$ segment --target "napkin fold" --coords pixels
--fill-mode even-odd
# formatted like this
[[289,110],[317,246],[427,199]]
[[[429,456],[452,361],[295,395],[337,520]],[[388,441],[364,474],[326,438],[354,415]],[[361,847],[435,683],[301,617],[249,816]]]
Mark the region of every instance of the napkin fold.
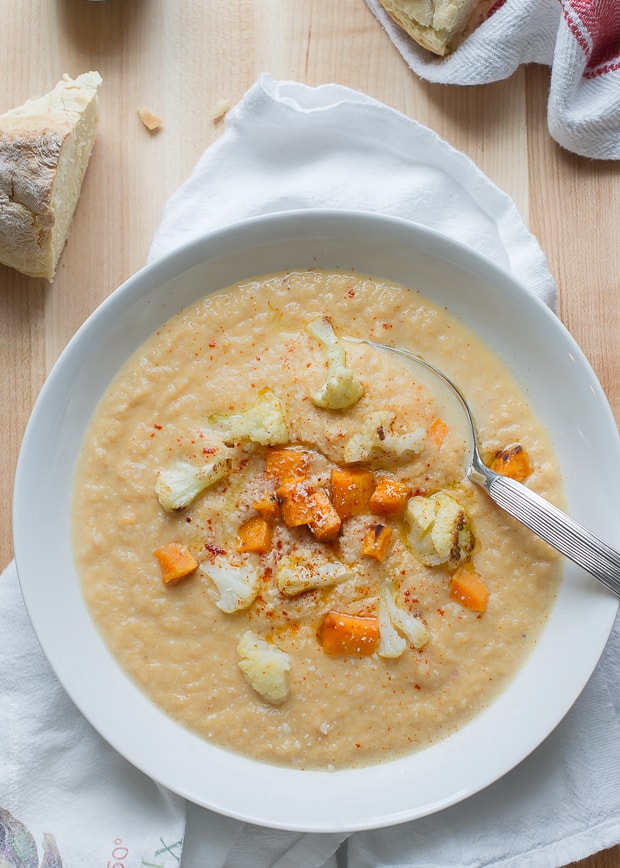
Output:
[[190,178],[168,201],[149,253],[149,262],[210,230],[261,214],[307,207],[346,208],[383,213],[412,220],[443,232],[477,250],[514,275],[552,307],[556,304],[556,289],[539,244],[528,231],[512,200],[488,179],[467,156],[451,147],[431,130],[363,94],[340,85],[328,84],[312,88],[293,82],[277,82],[264,73],[227,118],[225,134],[203,154]]
[[[255,827],[184,802],[135,770],[98,736],[65,694],[43,656],[24,609],[13,564],[0,578],[0,864],[18,868],[73,868],[98,864],[195,868],[380,868],[384,866],[554,868],[620,842],[620,629],[617,625],[599,666],[577,703],[553,734],[514,771],[467,801],[427,818],[386,829],[343,835],[302,834]],[[539,244],[528,231],[513,203],[468,160],[424,127],[364,95],[333,84],[315,88],[262,76],[228,116],[222,138],[205,152],[189,179],[168,201],[148,255],[151,260],[206,232],[249,216],[295,208],[349,208],[387,213],[429,225],[476,247],[511,272],[549,305],[555,304],[555,286]]]
[[378,19],[412,71],[430,82],[455,85],[481,85],[509,78],[521,64],[536,63],[552,67],[548,103],[548,126],[550,134],[561,146],[579,155],[597,159],[620,159],[620,10],[617,0],[498,0],[483,23],[449,56],[440,58],[421,48],[391,19],[378,0],[366,0],[368,6]]

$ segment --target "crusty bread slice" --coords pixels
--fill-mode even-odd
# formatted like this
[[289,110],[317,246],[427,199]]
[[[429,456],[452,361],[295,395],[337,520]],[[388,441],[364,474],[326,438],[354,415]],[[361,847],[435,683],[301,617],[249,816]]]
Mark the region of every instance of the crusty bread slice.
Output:
[[102,79],[98,72],[89,72],[72,79],[67,75],[48,93],[0,115],[0,262],[30,276],[53,279],[59,258],[66,242],[94,142],[98,118],[97,95]]
[[478,26],[497,0],[378,0],[392,18],[408,33],[415,42],[436,55],[443,56],[454,50],[460,42]]

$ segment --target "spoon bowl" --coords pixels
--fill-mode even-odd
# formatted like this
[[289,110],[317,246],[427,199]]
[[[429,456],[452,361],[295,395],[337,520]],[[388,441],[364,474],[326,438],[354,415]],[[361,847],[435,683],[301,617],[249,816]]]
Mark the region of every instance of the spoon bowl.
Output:
[[405,348],[392,346],[364,338],[343,337],[347,341],[365,344],[400,356],[420,366],[437,378],[457,400],[465,416],[471,435],[466,474],[471,481],[485,490],[497,505],[620,597],[620,552],[612,548],[575,520],[522,483],[494,471],[483,460],[480,451],[480,441],[474,415],[463,392],[444,372],[426,360]]

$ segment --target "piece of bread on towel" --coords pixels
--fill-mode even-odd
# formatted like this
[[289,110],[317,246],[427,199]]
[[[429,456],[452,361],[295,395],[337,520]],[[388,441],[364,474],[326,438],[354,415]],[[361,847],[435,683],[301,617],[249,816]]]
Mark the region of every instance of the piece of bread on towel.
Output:
[[484,19],[497,0],[378,0],[398,25],[417,43],[434,54],[444,56],[454,50]]

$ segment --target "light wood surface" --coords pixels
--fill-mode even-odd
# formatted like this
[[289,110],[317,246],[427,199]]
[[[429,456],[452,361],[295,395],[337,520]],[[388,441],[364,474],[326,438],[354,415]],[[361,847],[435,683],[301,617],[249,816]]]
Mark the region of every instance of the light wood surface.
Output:
[[[211,111],[221,97],[236,102],[261,72],[314,85],[333,81],[359,89],[425,124],[470,157],[501,188],[511,196],[545,252],[559,288],[559,315],[588,356],[609,398],[617,421],[620,417],[620,243],[620,165],[579,158],[560,149],[548,135],[545,114],[550,71],[542,67],[522,68],[508,81],[477,88],[432,86],[412,74],[362,0],[157,0],[0,0],[1,112],[50,89],[65,71],[73,75],[96,68],[102,75],[100,131],[70,235],[54,284],[30,279],[0,266],[0,445],[1,475],[0,568],[12,558],[10,507],[14,473],[20,442],[33,402],[58,355],[88,314],[121,282],[143,265],[166,198],[185,180],[201,153],[220,136],[223,124],[212,122]],[[578,863],[583,868],[610,868],[620,865],[619,846]],[[163,118],[163,129],[151,136],[137,119],[137,107],[146,106]]]

